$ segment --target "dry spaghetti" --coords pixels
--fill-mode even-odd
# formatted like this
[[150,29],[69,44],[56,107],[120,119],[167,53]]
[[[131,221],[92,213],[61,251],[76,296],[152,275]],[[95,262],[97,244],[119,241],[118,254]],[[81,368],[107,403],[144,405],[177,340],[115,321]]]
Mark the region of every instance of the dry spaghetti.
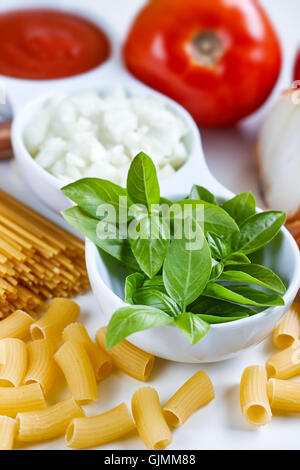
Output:
[[54,297],[71,297],[84,291],[89,286],[84,257],[84,242],[15,199],[4,192],[0,190],[0,318],[5,317],[17,309],[25,310],[29,313],[38,313],[44,306],[45,300]]

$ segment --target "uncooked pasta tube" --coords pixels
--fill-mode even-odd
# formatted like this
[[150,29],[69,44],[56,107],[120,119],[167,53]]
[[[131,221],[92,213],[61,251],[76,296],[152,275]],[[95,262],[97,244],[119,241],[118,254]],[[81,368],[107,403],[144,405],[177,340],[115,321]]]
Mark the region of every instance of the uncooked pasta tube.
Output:
[[163,408],[164,415],[168,424],[177,427],[183,424],[189,417],[193,413],[200,408],[214,399],[215,395],[213,386],[210,379],[205,371],[201,370],[195,374],[180,387],[177,391],[168,401]]
[[80,307],[74,302],[68,299],[62,298],[54,298],[52,301],[46,313],[36,322],[31,325],[30,330],[33,339],[59,339],[64,328],[69,324],[76,321],[79,315]]
[[300,412],[300,382],[295,382],[286,380],[274,379],[270,379],[268,382],[268,394],[271,408],[275,410],[285,411],[290,412]]
[[272,415],[267,394],[267,375],[264,367],[260,366],[250,366],[243,371],[240,386],[240,400],[242,412],[248,421],[252,424],[259,426],[267,424],[271,419]]
[[43,339],[33,341],[33,342],[28,345],[28,369],[24,379],[24,384],[28,384],[36,382],[40,384],[45,395],[49,392],[53,385],[55,380],[58,368],[53,356],[55,347],[53,343],[49,340]]
[[268,375],[268,377],[282,379],[287,379],[294,376],[298,375],[300,372],[300,341],[297,340],[288,348],[272,356],[266,363],[266,368]]
[[26,337],[29,333],[29,329],[31,325],[34,321],[32,317],[24,311],[20,310],[17,310],[5,319],[1,320],[0,325],[0,339],[7,338],[17,338],[22,339]]
[[16,418],[18,431],[17,439],[24,442],[41,441],[58,437],[64,434],[71,420],[75,418],[83,417],[84,413],[82,409],[73,398],[71,398],[58,403],[43,410],[28,412],[18,413]]
[[65,342],[69,340],[76,340],[82,343],[85,348],[87,352],[93,367],[97,381],[102,380],[109,375],[112,369],[112,360],[110,356],[102,349],[97,346],[90,338],[83,324],[77,323],[72,323],[64,329],[62,336],[63,341]]
[[101,445],[119,438],[132,431],[135,427],[133,420],[126,404],[122,402],[122,404],[106,412],[99,415],[87,418],[77,418],[72,421],[69,426],[66,435],[66,445],[75,449],[82,449]]
[[16,387],[21,385],[22,381],[26,372],[27,364],[27,351],[26,344],[22,340],[15,338],[7,338],[0,340],[1,358],[2,363],[0,366],[0,386],[12,386]]
[[280,349],[284,349],[290,347],[294,341],[298,340],[300,336],[300,304],[295,302],[294,302],[289,310],[285,315],[274,331],[273,336],[274,344]]
[[15,417],[18,412],[32,411],[37,410],[46,409],[46,404],[45,399],[40,385],[36,383],[32,384],[18,387],[0,387],[0,415],[4,415],[12,417]]
[[155,358],[154,356],[141,350],[130,343],[126,340],[122,341],[108,351],[106,349],[106,342],[105,338],[106,332],[106,328],[104,327],[98,330],[96,334],[96,343],[107,352],[111,357],[115,366],[122,371],[140,381],[147,381],[153,368]]
[[0,416],[0,450],[12,450],[16,433],[16,423],[15,419],[12,418],[7,416]]
[[65,377],[71,394],[76,401],[81,404],[85,404],[97,400],[98,396],[97,384],[93,368],[87,353],[83,345],[77,341],[69,340],[61,346],[55,355],[55,359],[63,372]]
[[151,450],[158,450],[163,449],[171,443],[172,437],[169,427],[163,415],[157,391],[151,387],[144,387],[137,390],[132,397],[132,411],[138,432],[146,447]]

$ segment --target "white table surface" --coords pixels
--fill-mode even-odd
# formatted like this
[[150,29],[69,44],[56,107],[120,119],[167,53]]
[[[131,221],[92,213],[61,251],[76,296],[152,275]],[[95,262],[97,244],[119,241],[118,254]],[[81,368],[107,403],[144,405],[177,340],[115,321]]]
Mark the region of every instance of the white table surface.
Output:
[[[220,363],[199,365],[190,365],[175,363],[157,359],[149,384],[157,389],[163,404],[179,386],[199,369],[204,368],[211,378],[215,387],[216,399],[210,404],[196,413],[180,428],[174,431],[171,449],[299,449],[299,433],[300,425],[297,416],[274,416],[272,422],[262,429],[254,429],[247,424],[241,414],[239,403],[239,382],[243,369],[249,365],[264,364],[266,360],[275,351],[270,338],[259,345],[241,353],[237,358]],[[208,164],[213,174],[226,186],[235,192],[250,190],[259,198],[255,167],[253,161],[253,147],[258,126],[266,110],[282,89],[288,87],[292,81],[292,69],[296,49],[300,41],[299,32],[300,0],[263,0],[262,2],[275,23],[283,45],[284,65],[280,80],[270,100],[264,108],[234,129],[202,131],[203,142]],[[130,406],[130,399],[135,390],[144,384],[115,371],[111,376],[99,385],[99,402],[85,407],[88,415],[103,412],[124,401]],[[110,21],[123,38],[129,24],[138,8],[144,4],[144,0],[85,0],[86,5],[90,4],[98,8],[104,18]],[[13,163],[3,162],[0,165],[0,187],[24,201],[48,217],[62,224],[62,220],[55,214],[46,209],[30,192],[24,184]],[[81,318],[92,335],[97,327],[103,324],[104,320],[91,294],[78,299],[82,309]],[[110,450],[119,449],[144,449],[143,444],[134,432],[128,437],[103,447]],[[33,449],[64,449],[63,439],[27,447]],[[49,401],[64,397],[67,391],[60,391],[58,386]],[[61,3],[72,5],[72,1],[65,0]]]

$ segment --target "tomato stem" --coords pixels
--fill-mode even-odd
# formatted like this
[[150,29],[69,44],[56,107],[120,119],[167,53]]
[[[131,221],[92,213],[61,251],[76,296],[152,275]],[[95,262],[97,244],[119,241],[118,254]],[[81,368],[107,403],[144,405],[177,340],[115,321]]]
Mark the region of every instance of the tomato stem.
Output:
[[215,31],[210,31],[208,30],[199,32],[194,36],[190,45],[190,52],[194,61],[203,66],[208,67],[212,67],[216,65],[220,60],[223,56],[225,49],[224,45],[221,40],[219,36]]

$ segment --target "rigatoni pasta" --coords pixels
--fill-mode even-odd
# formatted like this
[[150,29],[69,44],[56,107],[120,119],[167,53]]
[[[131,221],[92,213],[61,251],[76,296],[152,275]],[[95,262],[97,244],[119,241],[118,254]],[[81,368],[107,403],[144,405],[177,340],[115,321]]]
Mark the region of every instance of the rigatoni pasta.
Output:
[[135,426],[129,410],[126,404],[122,402],[122,404],[106,412],[99,415],[87,418],[75,418],[70,424],[67,430],[65,439],[66,445],[74,449],[82,449],[102,445],[121,437],[127,434],[135,428]]
[[9,416],[15,418],[18,412],[41,410],[46,408],[46,402],[41,388],[39,384],[35,383],[33,384],[10,388],[11,387],[0,387],[0,415]]
[[0,341],[0,346],[2,359],[2,363],[0,366],[0,386],[11,386],[18,387],[22,383],[24,376],[26,372],[27,364],[27,351],[26,344],[22,340],[15,338],[6,338],[1,340]]
[[147,381],[151,373],[155,360],[154,356],[134,346],[126,340],[122,341],[108,351],[106,349],[106,341],[105,337],[106,333],[106,327],[101,327],[96,334],[96,341],[98,345],[106,351],[111,357],[115,366],[127,374],[140,381]]
[[300,341],[296,340],[289,348],[277,353],[267,360],[266,364],[266,368],[268,375],[268,377],[282,379],[287,379],[294,376],[298,375],[300,372]]
[[292,412],[300,412],[300,382],[295,382],[286,380],[274,379],[270,379],[268,382],[268,395],[270,403],[271,408],[275,410],[281,411]]
[[1,320],[0,325],[0,339],[7,338],[17,338],[22,339],[26,337],[29,333],[29,329],[31,325],[34,321],[32,317],[24,311],[20,310],[17,310],[5,319]]
[[93,368],[87,353],[84,347],[79,341],[69,340],[61,346],[55,355],[55,359],[62,371],[66,379],[72,397],[80,404],[85,404],[97,400],[98,396],[97,384]]
[[210,379],[203,369],[195,374],[180,387],[177,391],[168,401],[163,408],[164,416],[168,424],[177,427],[183,424],[189,417],[192,414],[197,410],[215,398],[213,385]]
[[68,299],[62,298],[56,298],[51,301],[50,306],[44,315],[36,322],[31,325],[30,330],[33,339],[59,339],[64,328],[69,324],[77,320],[81,308],[74,302]]
[[294,341],[299,340],[300,334],[300,303],[294,302],[288,311],[280,322],[277,326],[273,334],[273,340],[275,345],[280,349],[284,349],[290,347]]
[[44,395],[48,394],[54,383],[56,376],[58,367],[53,357],[55,349],[54,343],[52,341],[44,339],[34,341],[28,345],[28,369],[24,379],[24,384],[28,384],[37,382],[41,385]]
[[144,443],[149,450],[158,450],[163,449],[171,443],[172,439],[171,432],[163,415],[157,391],[151,387],[144,387],[137,390],[132,397],[132,412],[136,425],[139,434]]
[[5,346],[0,340],[0,369],[2,364],[3,365],[4,365],[6,361],[6,355]]
[[72,397],[47,408],[43,410],[18,413],[16,419],[18,431],[17,439],[24,442],[41,441],[54,438],[63,435],[72,419],[85,416],[82,409]]
[[72,323],[64,329],[62,334],[62,338],[64,342],[71,340],[76,340],[82,343],[85,348],[87,352],[94,370],[97,381],[102,380],[109,375],[112,369],[112,359],[104,350],[99,348],[90,338],[83,324],[77,323]]
[[267,393],[267,375],[264,367],[260,366],[250,366],[245,369],[242,375],[240,386],[240,401],[242,413],[251,424],[258,426],[265,425],[271,420],[272,416]]
[[7,416],[0,416],[0,450],[12,450],[15,438],[16,432],[16,423],[15,419],[12,418]]

